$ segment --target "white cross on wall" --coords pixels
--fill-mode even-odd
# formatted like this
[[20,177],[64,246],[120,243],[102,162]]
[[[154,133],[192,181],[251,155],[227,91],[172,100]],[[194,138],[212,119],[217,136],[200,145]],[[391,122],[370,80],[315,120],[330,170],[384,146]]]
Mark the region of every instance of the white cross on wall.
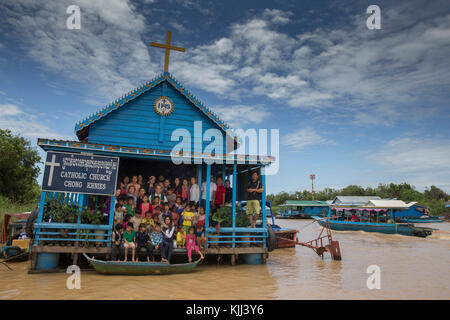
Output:
[[51,162],[47,162],[44,164],[50,166],[49,177],[48,176],[48,181],[47,185],[50,186],[52,185],[52,182],[54,170],[55,167],[59,167],[60,165],[60,163],[55,163],[56,155],[52,155],[52,160]]

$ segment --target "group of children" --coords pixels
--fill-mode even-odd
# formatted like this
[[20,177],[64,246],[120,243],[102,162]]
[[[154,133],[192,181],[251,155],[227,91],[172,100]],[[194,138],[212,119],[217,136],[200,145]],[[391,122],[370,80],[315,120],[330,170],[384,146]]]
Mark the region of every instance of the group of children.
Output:
[[[154,261],[154,250],[161,250],[161,261],[170,263],[173,248],[186,248],[190,263],[192,260],[192,249],[204,257],[199,248],[204,248],[206,241],[204,230],[205,224],[205,209],[199,205],[199,198],[190,197],[191,190],[195,191],[195,186],[189,188],[184,178],[184,184],[180,186],[180,180],[175,178],[175,187],[171,187],[167,179],[160,178],[158,183],[149,178],[148,188],[142,187],[142,176],[133,176],[130,183],[127,177],[120,184],[120,188],[116,190],[116,202],[114,214],[114,230],[112,238],[112,260],[121,259],[123,251],[123,261],[127,261],[129,250],[131,250],[132,261],[139,261],[136,253],[145,248],[147,261]],[[194,177],[190,181],[196,186]]]

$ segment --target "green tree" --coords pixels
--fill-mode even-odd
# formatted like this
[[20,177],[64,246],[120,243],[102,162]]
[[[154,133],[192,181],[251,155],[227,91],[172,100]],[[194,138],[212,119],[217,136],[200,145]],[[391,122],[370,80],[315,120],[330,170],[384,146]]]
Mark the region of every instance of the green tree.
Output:
[[0,194],[10,199],[14,202],[25,203],[32,201],[36,198],[37,184],[36,180],[40,171],[38,165],[41,159],[36,149],[32,148],[29,141],[24,138],[17,135],[13,135],[10,130],[4,130],[0,129]]
[[446,200],[448,199],[448,195],[442,190],[433,185],[429,188],[431,189],[426,189],[424,192],[426,198],[436,200]]

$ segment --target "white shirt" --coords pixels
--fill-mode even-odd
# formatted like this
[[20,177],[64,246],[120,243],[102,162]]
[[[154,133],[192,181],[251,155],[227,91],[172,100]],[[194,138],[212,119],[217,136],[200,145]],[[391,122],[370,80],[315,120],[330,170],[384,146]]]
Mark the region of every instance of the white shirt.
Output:
[[190,191],[190,201],[198,202],[199,200],[200,193],[200,189],[198,185],[196,184],[195,184],[191,186]]
[[167,228],[168,229],[164,232],[163,230],[163,232],[167,238],[172,238],[175,228],[173,225],[171,229]]
[[[210,185],[210,195],[209,200],[211,201],[215,200],[211,197],[213,197],[213,191],[214,193],[217,189],[217,186],[215,182],[211,182]],[[206,200],[206,182],[203,182],[202,185],[201,189],[202,193],[202,199],[205,200]]]

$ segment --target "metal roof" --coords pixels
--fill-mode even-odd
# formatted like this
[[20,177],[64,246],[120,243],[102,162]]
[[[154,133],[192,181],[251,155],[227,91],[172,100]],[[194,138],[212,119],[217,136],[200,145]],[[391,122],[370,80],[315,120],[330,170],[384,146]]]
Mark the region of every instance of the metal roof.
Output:
[[364,207],[388,208],[399,208],[406,209],[415,204],[417,202],[412,202],[408,203],[408,204],[401,200],[390,200],[385,199],[381,200],[372,200],[368,201]]
[[310,201],[304,200],[286,200],[286,202],[280,206],[328,206],[329,204],[325,201],[314,200]]
[[362,205],[366,204],[369,200],[378,200],[382,199],[378,196],[336,196],[334,200],[333,199],[332,204],[347,204]]

